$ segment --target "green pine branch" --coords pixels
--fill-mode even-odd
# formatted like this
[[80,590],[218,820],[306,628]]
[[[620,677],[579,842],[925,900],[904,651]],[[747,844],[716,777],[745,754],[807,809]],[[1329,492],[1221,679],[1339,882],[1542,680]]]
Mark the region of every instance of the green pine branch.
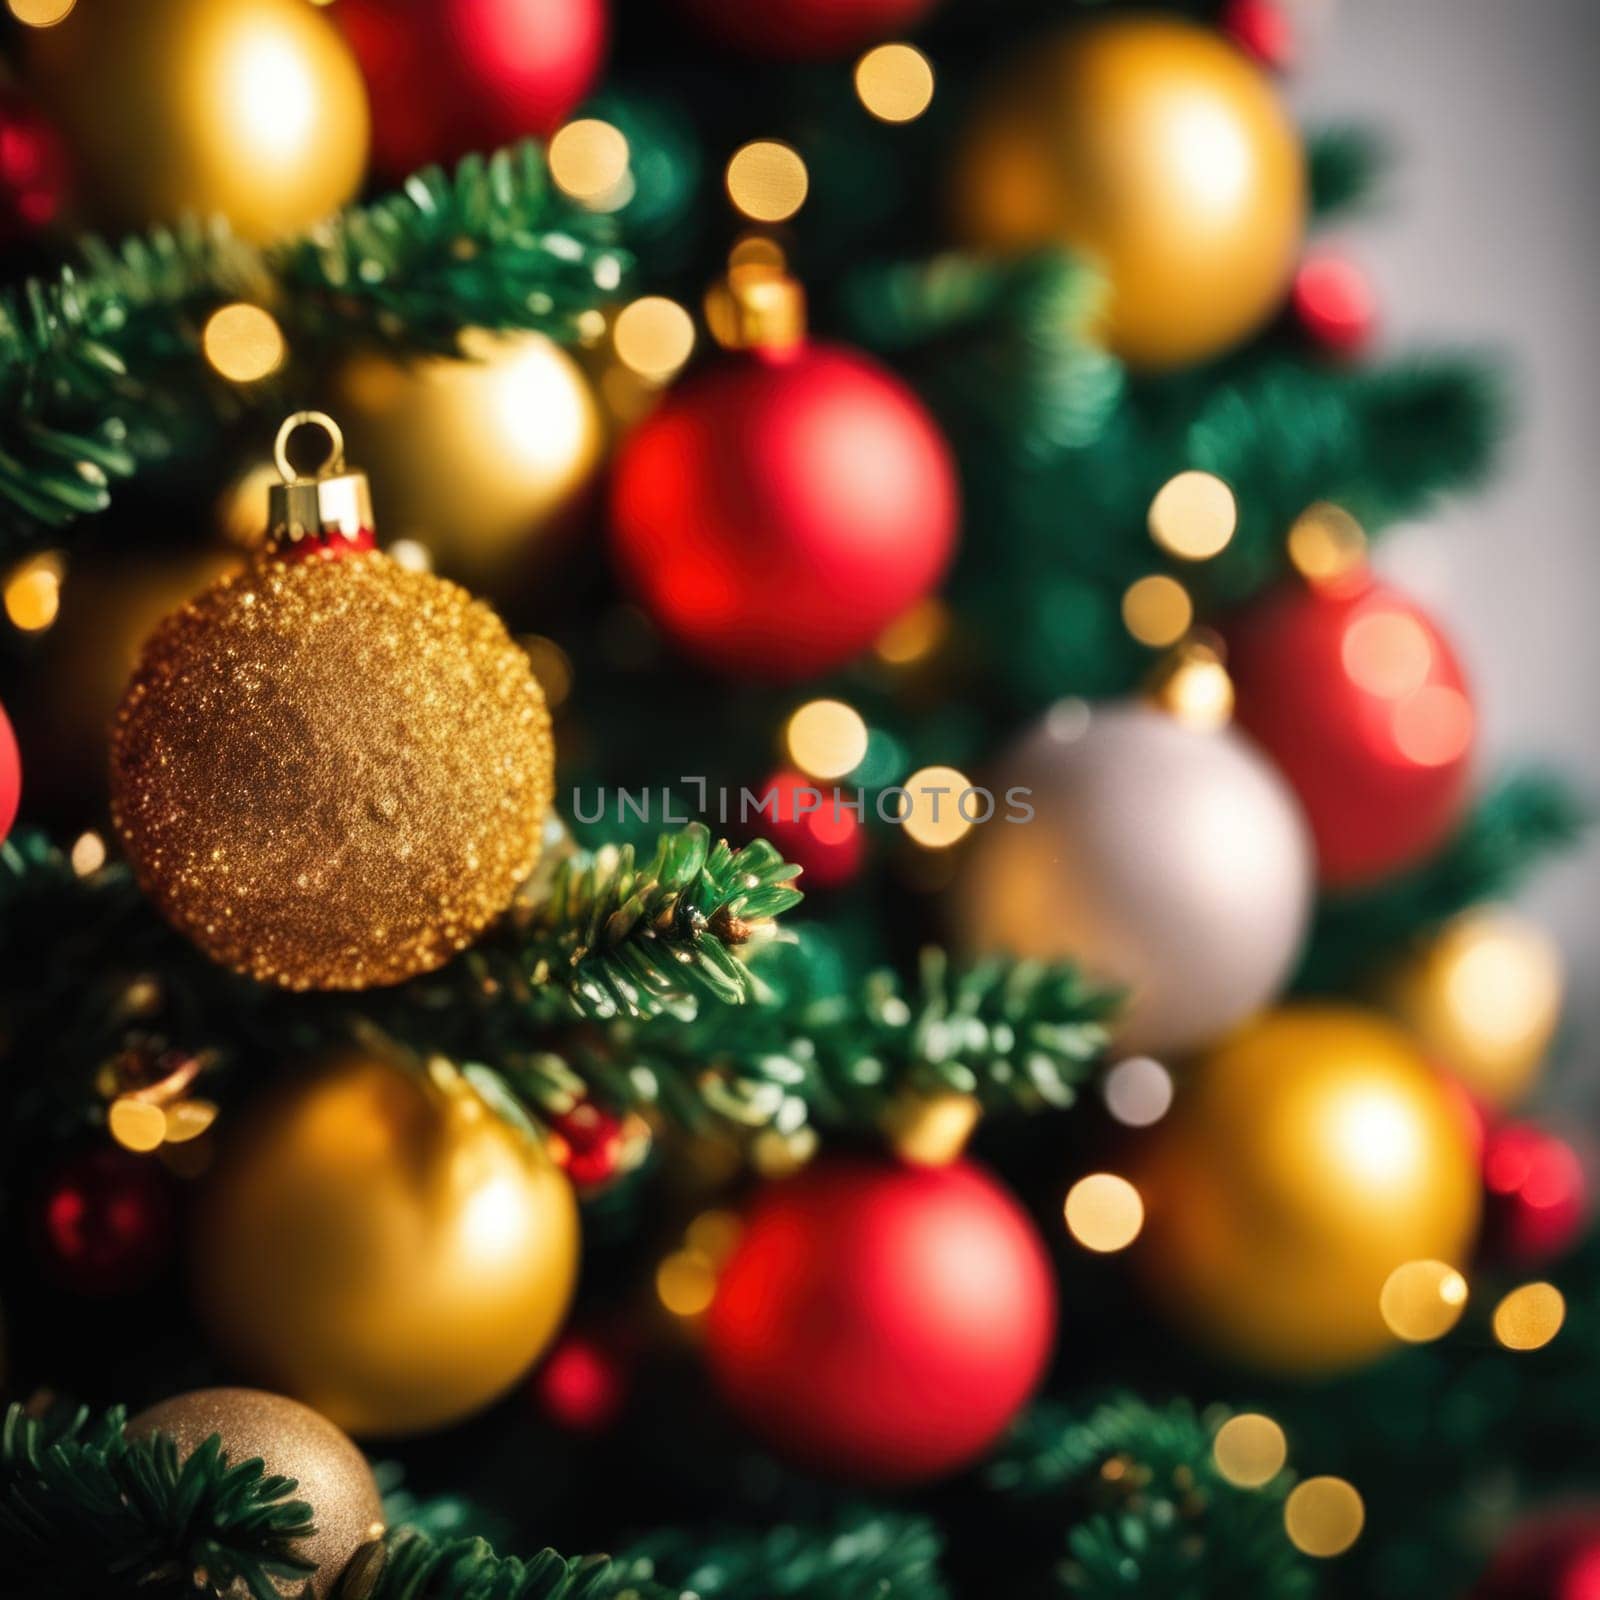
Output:
[[1215,1410],[1202,1421],[1184,1401],[1157,1408],[1131,1396],[1119,1396],[1083,1416],[1053,1404],[1041,1404],[1025,1416],[983,1472],[987,1484],[1031,1516],[1063,1530],[1063,1555],[1047,1592],[1076,1600],[1213,1600],[1248,1595],[1253,1600],[1304,1600],[1314,1592],[1313,1574],[1285,1536],[1282,1507],[1292,1480],[1284,1473],[1254,1491],[1236,1488],[1220,1476],[1211,1443],[1227,1412]]
[[1035,1111],[1071,1104],[1106,1047],[1118,997],[1069,966],[995,960],[956,970],[937,948],[924,952],[915,984],[908,987],[888,969],[853,978],[820,931],[808,928],[797,944],[775,952],[762,971],[770,995],[754,1007],[709,1009],[688,1020],[665,1017],[643,1026],[618,1023],[599,1035],[579,1035],[567,1049],[566,1064],[604,1099],[625,1105],[654,1104],[691,1127],[718,1120],[749,1128],[775,1127],[789,1133],[809,1123],[862,1130],[881,1129],[886,1113],[906,1096],[971,1094],[989,1109]]
[[55,1418],[32,1417],[13,1404],[0,1425],[0,1593],[54,1600],[112,1600],[189,1595],[248,1595],[253,1600],[282,1600],[278,1581],[304,1580],[316,1568],[295,1552],[294,1543],[316,1531],[311,1506],[294,1498],[295,1480],[266,1474],[259,1458],[232,1464],[214,1435],[180,1464],[175,1443],[161,1434],[130,1443],[123,1435],[124,1412],[117,1408],[95,1417],[85,1410]]
[[628,261],[609,241],[613,225],[565,201],[551,186],[540,145],[530,142],[489,156],[468,156],[450,176],[429,168],[374,205],[355,206],[284,244],[258,248],[231,235],[224,222],[188,219],[111,246],[92,238],[81,242],[79,263],[0,296],[0,545],[19,543],[109,506],[114,481],[130,478],[146,463],[179,455],[212,432],[216,423],[277,394],[273,384],[247,389],[218,378],[200,355],[200,334],[212,309],[241,297],[264,306],[277,316],[296,362],[375,340],[412,352],[454,350],[457,334],[470,327],[539,330],[567,340],[576,336],[579,316],[618,290]]
[[1337,125],[1309,131],[1306,137],[1311,209],[1315,223],[1340,220],[1370,203],[1391,165],[1393,152],[1381,133],[1361,125]]
[[1509,773],[1480,800],[1455,835],[1436,856],[1408,874],[1357,893],[1325,897],[1319,905],[1310,940],[1294,986],[1302,992],[1340,992],[1381,970],[1416,941],[1473,905],[1510,894],[1531,871],[1554,854],[1576,845],[1592,819],[1592,807],[1561,776],[1535,769]]

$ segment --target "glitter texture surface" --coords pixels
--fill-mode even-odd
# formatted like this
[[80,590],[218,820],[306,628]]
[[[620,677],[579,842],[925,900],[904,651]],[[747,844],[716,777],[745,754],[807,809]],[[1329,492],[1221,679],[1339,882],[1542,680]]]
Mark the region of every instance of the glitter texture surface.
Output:
[[350,989],[391,984],[442,965],[498,916],[535,862],[553,787],[553,748],[545,700],[525,657],[490,610],[459,587],[374,554],[292,563],[267,557],[218,582],[162,622],[145,646],[118,713],[112,741],[112,817],[140,883],[167,918],[219,963],[290,989]]

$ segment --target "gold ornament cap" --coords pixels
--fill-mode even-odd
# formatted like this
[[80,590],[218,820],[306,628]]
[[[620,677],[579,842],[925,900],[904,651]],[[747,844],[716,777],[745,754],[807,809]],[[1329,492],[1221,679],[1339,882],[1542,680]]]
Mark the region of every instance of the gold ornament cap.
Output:
[[[374,548],[374,523],[369,481],[365,473],[346,468],[343,432],[333,418],[324,412],[307,410],[291,414],[281,425],[274,444],[274,461],[282,481],[268,488],[267,548],[274,551],[319,547],[328,554]],[[302,435],[320,433],[322,454],[310,471],[302,474],[291,455],[292,442]]]
[[720,346],[729,350],[788,350],[801,343],[806,333],[806,301],[803,287],[780,266],[769,262],[738,262],[706,292],[704,308],[709,331]]

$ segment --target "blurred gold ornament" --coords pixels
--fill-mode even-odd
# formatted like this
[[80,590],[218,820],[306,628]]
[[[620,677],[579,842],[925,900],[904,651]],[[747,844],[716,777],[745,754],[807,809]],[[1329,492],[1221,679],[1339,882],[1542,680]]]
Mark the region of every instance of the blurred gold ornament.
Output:
[[573,1289],[579,1250],[578,1214],[571,1186],[534,1138],[498,1117],[456,1072],[440,1066],[425,1075],[355,1054],[289,1083],[258,1108],[233,1121],[234,1135],[200,1204],[195,1259],[196,1303],[219,1342],[249,1374],[297,1396],[358,1435],[402,1435],[444,1426],[477,1411],[511,1387],[546,1348],[562,1320]]
[[387,538],[412,538],[429,548],[438,571],[484,592],[508,597],[537,570],[538,559],[580,515],[585,491],[593,481],[603,450],[603,426],[590,386],[569,354],[540,334],[502,338],[476,335],[467,342],[471,359],[429,358],[405,366],[376,355],[351,360],[337,380],[336,391],[352,454],[372,473],[377,516]]
[[885,1109],[884,1130],[896,1154],[904,1161],[921,1166],[946,1166],[960,1158],[981,1117],[981,1105],[972,1095],[951,1091],[930,1094],[908,1090],[896,1096]]
[[[173,1439],[181,1464],[214,1434],[233,1466],[259,1457],[267,1475],[295,1480],[294,1498],[310,1503],[315,1512],[315,1532],[293,1543],[293,1554],[316,1565],[314,1573],[272,1578],[274,1590],[285,1597],[300,1597],[307,1584],[313,1600],[326,1600],[357,1549],[383,1532],[383,1510],[377,1484],[362,1452],[339,1428],[307,1406],[278,1395],[242,1388],[215,1388],[181,1394],[150,1407],[127,1423],[125,1435],[136,1442],[159,1432]],[[241,1582],[224,1591],[229,1600],[246,1594]]]
[[1142,1261],[1151,1290],[1178,1318],[1230,1355],[1268,1369],[1303,1375],[1349,1367],[1379,1354],[1392,1339],[1380,1307],[1385,1286],[1396,1267],[1421,1258],[1460,1264],[1472,1246],[1479,1213],[1479,1175],[1465,1120],[1436,1074],[1397,1027],[1354,1008],[1303,1005],[1265,1013],[1194,1064],[1170,1116],[1149,1136],[1138,1184],[1150,1208]]
[[1139,367],[1182,366],[1221,353],[1263,324],[1286,294],[1307,217],[1305,159],[1293,124],[1266,74],[1214,30],[1172,17],[1130,16],[1087,21],[1034,48],[993,86],[959,150],[953,194],[959,227],[973,245],[1011,251],[1057,243],[1094,260],[1108,275],[1107,333],[1116,352]]
[[29,83],[70,144],[100,221],[122,227],[175,222],[182,214],[222,215],[246,238],[265,241],[307,227],[347,201],[361,185],[370,124],[365,89],[357,65],[332,21],[302,0],[99,0],[77,8],[57,26],[29,36]]
[[[140,883],[168,919],[222,965],[285,988],[361,988],[395,983],[441,965],[499,916],[537,860],[553,786],[553,751],[545,700],[525,657],[490,610],[451,582],[405,569],[373,550],[294,556],[274,548],[210,587],[160,625],[144,649],[118,713],[111,753],[113,821]],[[334,449],[321,476],[285,482],[273,494],[278,516],[329,515],[343,505],[371,537],[363,476],[343,470],[342,444],[329,433]]]
[[1469,910],[1450,922],[1402,965],[1385,989],[1390,1006],[1416,1037],[1424,1050],[1481,1100],[1498,1109],[1514,1105],[1532,1089],[1556,1029],[1562,1007],[1564,978],[1560,948],[1544,930],[1506,906],[1485,906]]

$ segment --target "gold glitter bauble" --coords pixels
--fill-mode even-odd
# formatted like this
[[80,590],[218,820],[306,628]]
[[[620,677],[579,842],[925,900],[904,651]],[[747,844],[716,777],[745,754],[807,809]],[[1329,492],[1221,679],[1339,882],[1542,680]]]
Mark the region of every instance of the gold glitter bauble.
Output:
[[1480,1179],[1467,1120],[1446,1086],[1405,1034],[1384,1019],[1350,1006],[1300,1005],[1267,1011],[1189,1066],[1169,1116],[1146,1136],[1136,1181],[1147,1207],[1147,1226],[1137,1257],[1153,1295],[1171,1307],[1178,1323],[1239,1360],[1292,1375],[1333,1371],[1368,1361],[1394,1344],[1379,1304],[1394,1269],[1416,1259],[1463,1265],[1473,1247],[1480,1211]]
[[238,1120],[197,1211],[194,1300],[221,1345],[248,1373],[297,1395],[359,1436],[409,1434],[453,1423],[492,1402],[518,1381],[553,1338],[573,1293],[579,1253],[579,1220],[572,1187],[535,1138],[496,1115],[457,1073],[441,1065],[423,1075],[368,1056],[349,1056],[283,1086],[263,1104]]
[[1288,111],[1264,71],[1213,29],[1171,16],[1105,16],[1071,26],[1056,39],[1035,44],[984,98],[959,150],[954,182],[955,210],[965,239],[978,247],[1014,251],[1059,244],[1099,265],[1108,279],[1107,332],[1117,354],[1142,368],[1170,368],[1215,356],[1260,327],[1283,301],[1302,245],[1307,207],[1306,162]]
[[502,912],[536,860],[553,785],[553,751],[545,700],[525,657],[490,610],[453,584],[368,552],[336,559],[263,557],[216,583],[161,624],[146,646],[119,710],[112,742],[112,818],[141,885],[167,918],[217,961],[247,975],[294,989],[350,989],[395,983],[443,964]]
[[[313,1575],[272,1579],[277,1593],[298,1598],[308,1584],[314,1600],[325,1600],[359,1547],[383,1532],[383,1511],[377,1484],[362,1452],[339,1428],[311,1408],[281,1396],[244,1388],[215,1388],[181,1394],[153,1406],[129,1421],[124,1433],[135,1441],[159,1432],[172,1437],[181,1463],[213,1435],[219,1435],[224,1452],[234,1466],[259,1457],[268,1476],[278,1475],[295,1480],[294,1497],[312,1506],[316,1531],[292,1546],[296,1555],[317,1564]],[[227,1600],[243,1600],[247,1592],[241,1580],[223,1592]]]
[[305,0],[97,0],[75,7],[56,27],[29,31],[27,81],[67,140],[97,221],[137,227],[220,213],[246,239],[267,240],[307,227],[349,200],[362,182],[368,145],[369,116],[365,87],[353,56],[331,19]]

